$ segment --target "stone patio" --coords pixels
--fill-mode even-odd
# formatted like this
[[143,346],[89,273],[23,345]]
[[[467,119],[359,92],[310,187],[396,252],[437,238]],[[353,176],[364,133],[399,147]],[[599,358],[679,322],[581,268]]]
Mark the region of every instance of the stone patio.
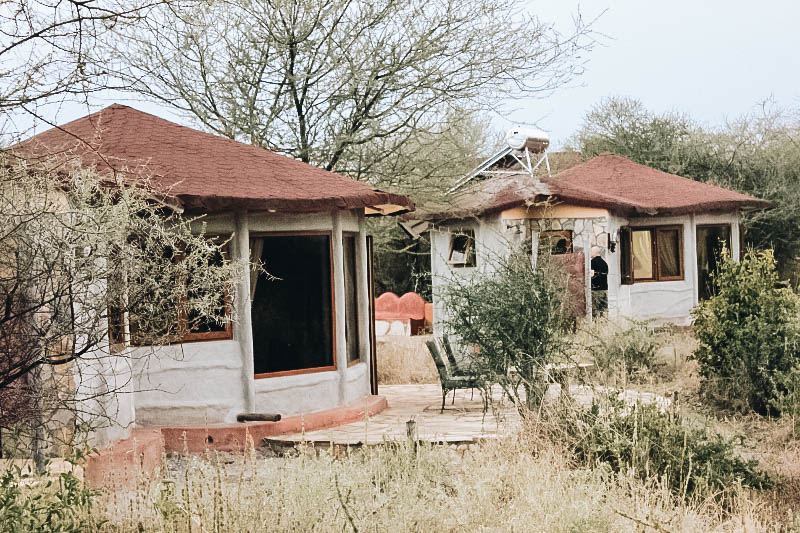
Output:
[[[407,439],[407,422],[413,419],[417,438],[421,441],[445,444],[471,444],[481,440],[497,438],[511,434],[520,426],[519,412],[502,396],[500,387],[495,386],[492,392],[492,403],[484,415],[482,400],[479,391],[458,390],[453,404],[452,393],[448,394],[445,410],[441,412],[441,389],[439,384],[380,385],[379,394],[387,399],[389,407],[379,413],[363,420],[342,425],[327,429],[280,435],[263,439],[262,444],[275,449],[286,449],[302,442],[317,445],[329,445],[334,444],[351,446],[370,445]],[[599,393],[615,396],[629,406],[639,402],[646,404],[655,403],[660,410],[666,410],[671,403],[669,399],[651,393],[583,385],[572,385],[568,391],[578,405],[589,407],[595,395]],[[560,385],[552,384],[545,397],[546,401],[555,399],[561,392]]]
[[314,443],[318,445],[331,444],[352,445],[377,444],[387,440],[407,440],[406,421],[415,420],[418,440],[451,444],[468,444],[509,434],[518,426],[519,418],[515,408],[507,401],[503,402],[498,387],[493,391],[494,409],[490,406],[484,417],[482,398],[479,391],[462,390],[456,391],[455,404],[452,403],[452,393],[448,393],[445,411],[440,413],[441,401],[441,389],[439,384],[410,384],[406,385],[381,385],[378,393],[388,399],[388,408],[380,413],[362,421],[347,424],[328,429],[283,435],[265,439],[267,444],[275,446],[291,446],[300,442]]

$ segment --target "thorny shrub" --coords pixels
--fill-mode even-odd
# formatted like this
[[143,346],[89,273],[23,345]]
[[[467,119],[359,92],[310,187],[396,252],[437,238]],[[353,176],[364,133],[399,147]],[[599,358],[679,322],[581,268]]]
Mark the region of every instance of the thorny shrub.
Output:
[[607,395],[597,392],[590,408],[579,407],[567,399],[543,410],[537,423],[529,423],[528,428],[538,432],[552,442],[561,442],[579,465],[589,467],[605,465],[617,473],[632,475],[643,481],[656,479],[668,486],[672,493],[688,501],[712,498],[727,506],[739,488],[766,489],[772,486],[772,480],[757,468],[756,461],[743,459],[736,451],[736,440],[727,439],[707,428],[693,425],[683,418],[676,408],[641,402],[630,405],[612,394]]
[[[0,475],[0,531],[7,533],[27,533],[31,532],[54,533],[88,533],[99,530],[102,525],[93,512],[93,500],[95,493],[87,488],[82,481],[71,471],[62,472],[57,475],[48,473],[38,474],[17,462],[11,462]],[[84,461],[84,454],[77,448],[67,460],[74,466]]]
[[800,365],[800,299],[793,290],[780,284],[772,251],[748,250],[740,262],[727,259],[713,278],[716,295],[702,302],[693,312],[695,333],[700,347],[694,352],[703,380],[703,392],[707,398],[720,400],[730,406],[753,410],[761,414],[777,413],[776,402],[786,390],[786,376]]
[[463,348],[462,353],[468,357],[472,371],[501,386],[523,415],[538,405],[547,387],[544,379],[547,365],[559,361],[565,352],[570,316],[564,305],[564,287],[551,266],[542,258],[535,267],[525,253],[514,253],[509,257],[486,258],[487,267],[470,275],[454,274],[437,294],[443,305],[443,322],[446,330],[454,336]]
[[617,374],[622,373],[625,380],[632,379],[652,370],[656,363],[658,351],[666,343],[668,330],[663,327],[657,327],[649,322],[625,318],[614,320],[598,318],[584,334],[584,346],[594,360],[597,369],[607,380]]

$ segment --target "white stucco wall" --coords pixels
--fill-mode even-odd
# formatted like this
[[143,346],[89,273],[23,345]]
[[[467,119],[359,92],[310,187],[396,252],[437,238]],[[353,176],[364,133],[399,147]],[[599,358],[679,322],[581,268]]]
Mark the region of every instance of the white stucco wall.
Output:
[[[485,271],[490,268],[496,258],[506,256],[512,248],[504,231],[504,223],[501,219],[499,214],[477,218],[469,219],[433,226],[430,231],[431,251],[431,273],[433,292],[434,322],[433,326],[434,334],[438,336],[442,335],[442,324],[445,319],[445,312],[439,292],[454,276],[465,278],[472,276],[477,271]],[[448,260],[451,234],[467,230],[473,230],[475,235],[476,267],[455,267],[449,264]]]
[[135,383],[136,422],[140,425],[168,425],[214,423],[235,421],[235,415],[244,410],[244,399],[241,380],[242,359],[239,344],[234,340],[217,340],[158,347],[142,347],[132,350],[138,362]]
[[[636,282],[632,285],[621,285],[619,246],[609,262],[609,308],[614,310],[616,314],[641,319],[652,319],[671,322],[682,325],[691,324],[691,311],[698,301],[697,284],[696,226],[706,224],[730,224],[738,228],[738,214],[734,212],[725,213],[704,213],[667,217],[610,217],[609,232],[617,231],[623,226],[681,225],[683,229],[683,255],[684,279],[677,281]],[[734,257],[738,258],[738,240],[733,238],[733,230],[732,237]]]
[[91,445],[99,447],[103,447],[116,440],[128,437],[135,424],[135,405],[133,375],[133,361],[125,354],[108,354],[105,349],[84,356],[75,360],[72,370],[75,385],[76,399],[79,403],[77,413],[79,419],[88,423],[93,429],[90,436]]
[[[135,424],[135,404],[133,378],[133,362],[126,351],[114,352],[101,340],[95,349],[76,359],[71,367],[75,393],[77,422],[87,424],[92,430],[89,437],[92,446],[103,447],[116,440],[125,438],[129,436]],[[104,294],[106,281],[98,279],[91,283],[89,290],[95,290],[95,295]],[[91,341],[84,336],[78,336],[75,340],[77,349]],[[100,331],[108,331],[107,319],[103,318],[99,323]],[[82,312],[79,304],[75,310],[78,315]]]
[[[608,280],[609,313],[611,317],[626,316],[638,319],[651,319],[687,325],[691,322],[691,310],[697,303],[697,291],[696,226],[707,224],[730,224],[733,257],[739,259],[738,226],[739,217],[737,212],[705,213],[667,217],[648,216],[625,218],[605,212],[593,214],[591,218],[604,227],[607,233],[613,233],[623,226],[683,225],[683,245],[684,279],[679,281],[638,282],[632,285],[622,285],[620,274],[620,249],[618,244],[614,253],[607,249],[605,239],[598,243],[609,268]],[[504,215],[495,215],[437,225],[430,230],[431,246],[431,263],[434,298],[434,333],[441,336],[444,311],[437,293],[451,276],[470,276],[476,268],[455,268],[447,263],[451,232],[472,229],[475,233],[478,270],[488,264],[480,258],[507,253],[512,246],[520,245],[525,232],[515,231],[515,224],[523,224],[525,219],[512,217],[526,216],[523,210],[510,210]],[[575,233],[574,246],[576,250],[583,247],[583,237]],[[568,211],[553,213],[554,217],[575,217]]]
[[[337,369],[329,371],[315,371],[293,375],[257,378],[243,375],[243,350],[239,339],[194,342],[164,347],[144,347],[135,349],[139,362],[134,382],[135,391],[136,424],[141,425],[188,425],[230,423],[235,421],[236,415],[246,411],[245,379],[251,380],[257,412],[276,413],[287,416],[329,409],[369,394],[369,346],[361,338],[361,361],[349,367],[341,348],[345,336],[337,331]],[[248,214],[247,224],[251,234],[278,232],[329,231],[362,232],[358,238],[363,238],[363,216],[354,211],[342,211],[334,224],[334,213],[288,214],[260,212]],[[233,232],[233,214],[219,214],[202,219],[207,232],[225,234]],[[363,332],[368,332],[369,313],[360,312],[359,325]],[[369,302],[364,290],[359,290],[359,309],[365,309]],[[357,275],[361,281],[360,288],[366,287],[365,269],[359,266]],[[344,302],[336,302],[336,314],[345,312]],[[334,265],[341,264],[334,257]],[[334,279],[341,277],[334,271]]]

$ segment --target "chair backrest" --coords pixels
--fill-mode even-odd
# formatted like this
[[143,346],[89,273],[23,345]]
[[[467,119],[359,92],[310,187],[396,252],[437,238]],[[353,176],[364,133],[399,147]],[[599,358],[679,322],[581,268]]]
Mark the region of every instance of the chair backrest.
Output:
[[426,342],[427,347],[433,358],[442,383],[450,379],[450,375],[445,361],[442,356],[436,341],[432,339]]
[[453,374],[461,374],[460,369],[457,361],[455,357],[453,349],[448,337],[446,333],[442,337],[442,343],[445,353],[447,357],[450,369]]

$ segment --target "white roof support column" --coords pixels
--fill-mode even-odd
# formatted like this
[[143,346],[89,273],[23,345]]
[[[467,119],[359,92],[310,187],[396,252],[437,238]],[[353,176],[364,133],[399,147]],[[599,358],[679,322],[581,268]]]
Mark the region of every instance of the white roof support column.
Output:
[[684,263],[685,272],[689,272],[691,276],[693,295],[693,307],[699,304],[699,278],[697,256],[697,233],[696,214],[692,212],[689,218],[689,233],[685,249],[686,251]]
[[[357,291],[358,323],[359,349],[360,360],[367,364],[367,374],[371,376],[370,343],[370,335],[369,286],[367,260],[366,224],[364,212],[360,211],[358,215],[358,233],[356,245],[356,269]],[[369,381],[367,381],[367,389],[364,394],[370,394]]]
[[[241,377],[245,411],[250,412],[255,411],[254,370],[253,330],[252,326],[251,305],[250,271],[249,267],[244,267],[236,284],[236,296],[234,300],[235,310],[234,337],[239,343],[242,360],[242,373]],[[250,264],[249,230],[248,215],[247,210],[239,210],[234,213],[234,236],[232,240],[232,260],[248,265]]]
[[585,303],[586,317],[589,324],[591,324],[593,320],[592,300],[591,271],[591,234],[587,232],[583,235],[584,245],[584,274],[585,296]]
[[741,249],[740,245],[741,241],[740,232],[740,215],[738,211],[735,214],[735,218],[731,226],[731,253],[733,260],[738,261],[741,259]]
[[335,320],[334,329],[334,336],[337,372],[339,377],[339,404],[345,403],[347,382],[347,359],[345,305],[345,294],[344,289],[345,285],[344,266],[343,237],[341,214],[340,210],[333,210],[332,215],[332,240],[334,291]]

